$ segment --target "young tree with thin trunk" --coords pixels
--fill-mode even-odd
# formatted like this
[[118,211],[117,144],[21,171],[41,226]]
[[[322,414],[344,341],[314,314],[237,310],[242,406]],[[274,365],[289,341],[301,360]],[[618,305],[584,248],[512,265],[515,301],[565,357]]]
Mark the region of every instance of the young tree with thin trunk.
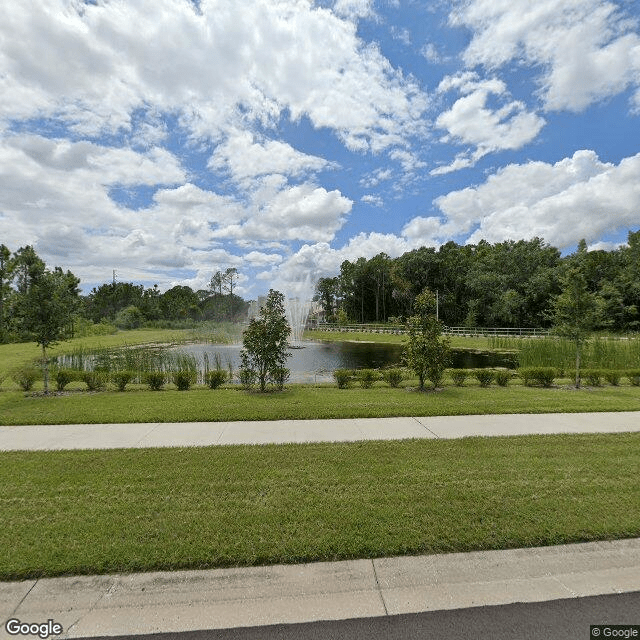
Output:
[[78,279],[69,271],[65,274],[59,267],[53,271],[45,270],[33,277],[28,287],[20,297],[17,307],[17,313],[22,331],[34,339],[42,349],[42,356],[44,379],[44,391],[48,394],[48,367],[47,348],[68,337],[74,315],[78,308],[79,298]]
[[574,343],[576,356],[575,373],[575,387],[579,389],[581,380],[580,373],[582,347],[601,318],[601,301],[597,295],[588,290],[586,278],[580,266],[576,265],[568,268],[561,279],[562,291],[554,300],[552,310],[552,316],[555,333],[570,340]]
[[441,381],[450,358],[450,342],[448,338],[442,336],[443,324],[436,317],[436,297],[430,290],[424,289],[416,298],[413,306],[415,314],[408,319],[408,340],[405,346],[403,356],[406,365],[415,372],[419,379],[419,390],[425,390],[424,379],[429,379],[435,389]]

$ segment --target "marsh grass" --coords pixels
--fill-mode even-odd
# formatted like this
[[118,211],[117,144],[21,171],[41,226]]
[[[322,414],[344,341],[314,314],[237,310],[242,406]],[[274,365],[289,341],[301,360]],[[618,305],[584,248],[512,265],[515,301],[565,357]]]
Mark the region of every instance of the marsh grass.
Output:
[[[489,339],[489,344],[492,349],[514,350],[518,352],[518,361],[519,367],[554,367],[562,371],[566,371],[574,368],[576,359],[575,346],[571,341],[556,337],[534,338],[518,338],[496,337]],[[640,336],[613,337],[595,336],[584,344],[581,356],[581,364],[586,368],[597,368],[623,370],[640,368]]]
[[0,580],[12,580],[63,575],[244,566],[536,546],[640,536],[640,511],[638,475],[640,434],[536,436],[320,444],[0,453],[0,484],[3,503],[3,525],[0,529]]

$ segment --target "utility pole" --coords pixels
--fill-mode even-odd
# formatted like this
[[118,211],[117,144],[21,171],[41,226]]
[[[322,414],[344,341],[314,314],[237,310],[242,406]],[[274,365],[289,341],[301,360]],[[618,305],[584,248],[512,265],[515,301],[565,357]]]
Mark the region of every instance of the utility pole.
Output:
[[436,293],[436,319],[439,320],[439,291],[437,288]]

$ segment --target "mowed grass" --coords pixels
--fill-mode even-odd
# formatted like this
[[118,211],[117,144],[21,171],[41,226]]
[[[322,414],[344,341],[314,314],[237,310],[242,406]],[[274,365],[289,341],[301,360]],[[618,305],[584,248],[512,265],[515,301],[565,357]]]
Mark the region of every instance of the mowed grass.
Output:
[[[403,334],[390,334],[366,332],[347,332],[306,330],[304,333],[304,339],[332,342],[342,342],[346,341],[402,344],[407,341],[407,336]],[[487,337],[477,336],[470,337],[454,335],[448,336],[452,348],[488,351],[514,351],[514,347],[510,346],[506,349],[502,348],[493,348],[491,345],[491,339]]]
[[47,397],[19,392],[0,392],[0,425],[41,424],[167,422],[347,418],[369,417],[500,414],[517,413],[625,411],[640,411],[640,388],[627,385],[607,386],[577,390],[566,387],[546,389],[513,384],[505,388],[496,386],[483,388],[471,383],[464,387],[447,386],[436,391],[419,392],[411,388],[394,389],[378,383],[371,389],[354,388],[342,389],[330,385],[318,387],[293,385],[281,392],[263,393],[245,391],[238,387],[213,390],[201,387],[186,392],[169,389],[158,391],[139,389],[122,392],[111,391],[91,393],[79,390],[60,396],[52,395]]
[[0,454],[0,495],[3,525],[0,529],[0,580],[62,575],[238,566],[521,547],[640,536],[640,434],[471,438],[454,441],[407,441],[166,449],[44,452],[5,452]]

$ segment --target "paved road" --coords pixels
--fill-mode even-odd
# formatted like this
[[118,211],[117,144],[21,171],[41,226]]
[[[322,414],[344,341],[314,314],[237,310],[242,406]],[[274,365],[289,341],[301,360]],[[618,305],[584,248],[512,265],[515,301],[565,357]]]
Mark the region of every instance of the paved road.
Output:
[[640,591],[626,594],[599,596],[568,600],[560,600],[536,603],[525,603],[488,607],[480,607],[404,615],[288,625],[277,625],[236,629],[198,631],[134,636],[146,640],[406,640],[587,640],[604,636],[590,635],[590,626],[607,622],[622,625],[637,625],[640,638]]
[[506,436],[530,434],[621,432],[640,431],[640,411],[634,412],[524,414],[417,417],[227,422],[55,425],[0,426],[0,450],[22,450],[197,446],[299,442],[344,441],[420,438],[434,439],[458,438],[472,436]]

